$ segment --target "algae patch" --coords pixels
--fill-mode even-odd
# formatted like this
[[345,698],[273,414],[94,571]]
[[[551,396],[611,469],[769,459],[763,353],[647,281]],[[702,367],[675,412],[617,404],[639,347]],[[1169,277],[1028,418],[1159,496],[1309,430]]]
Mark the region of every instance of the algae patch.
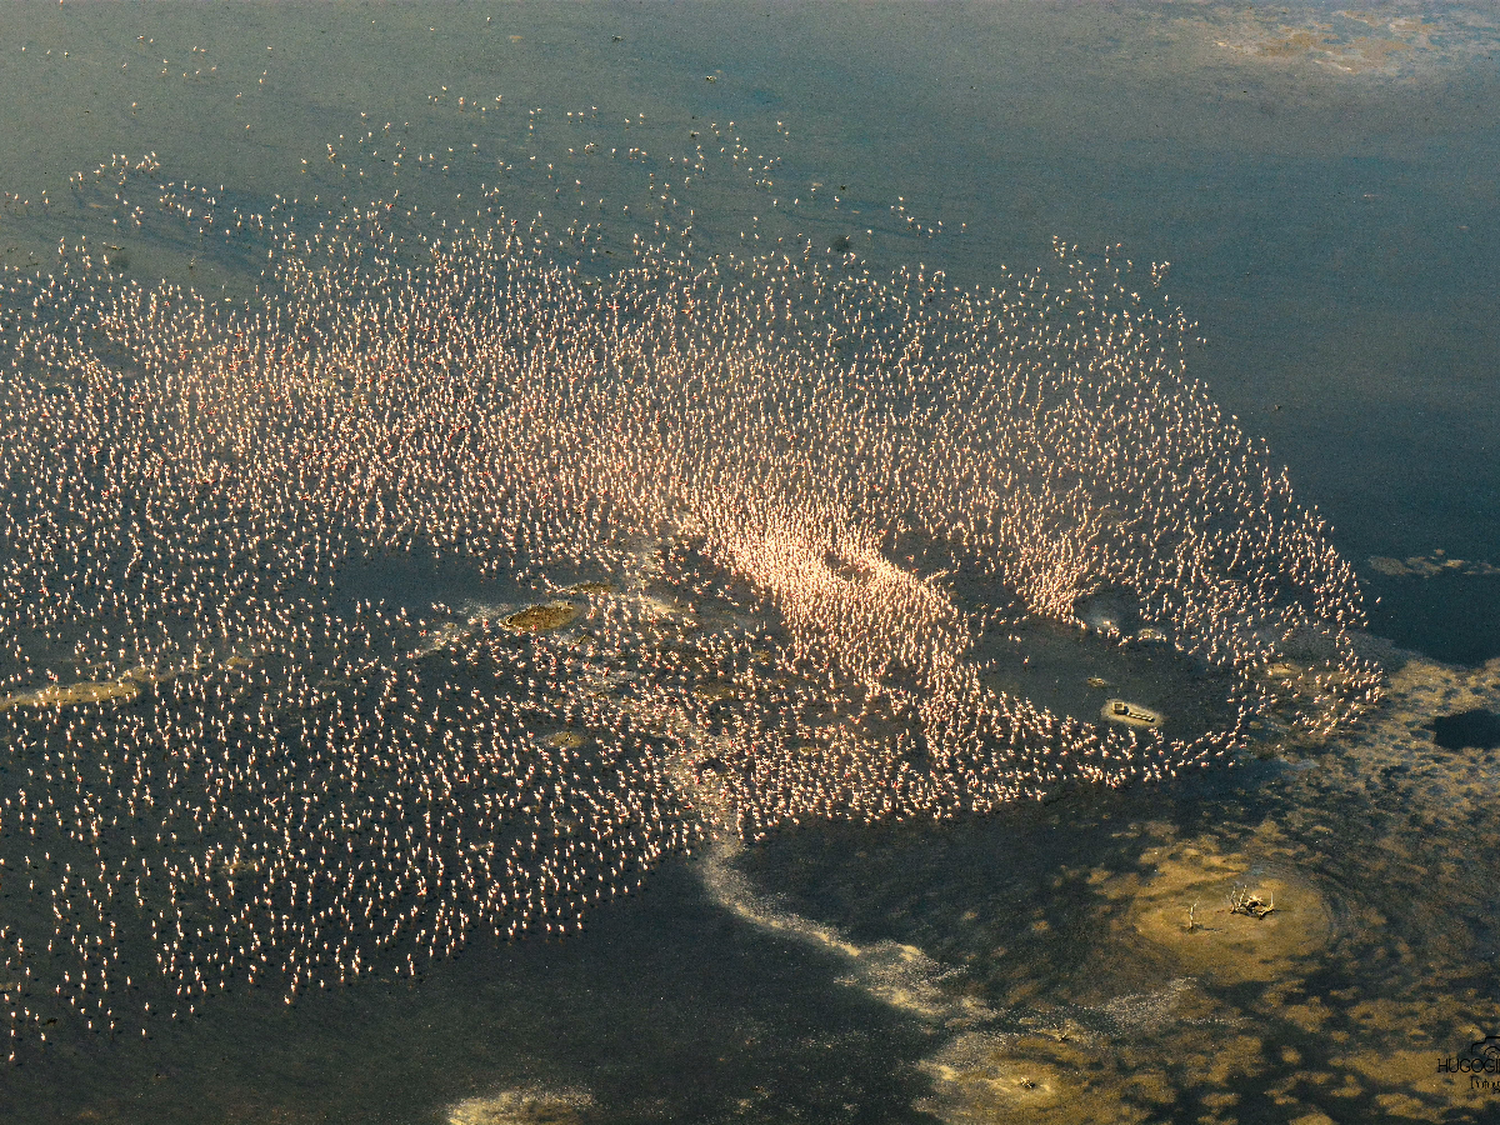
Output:
[[140,684],[135,680],[127,677],[112,681],[80,682],[69,684],[51,684],[29,692],[13,694],[0,701],[0,712],[14,707],[59,707],[110,701],[129,702],[140,694]]
[[567,602],[551,602],[527,607],[503,619],[505,625],[516,632],[535,633],[554,631],[565,627],[573,622],[579,615],[579,608]]
[[572,1125],[583,1120],[583,1114],[593,1103],[593,1097],[585,1091],[569,1090],[514,1089],[487,1096],[469,1098],[447,1109],[447,1125]]

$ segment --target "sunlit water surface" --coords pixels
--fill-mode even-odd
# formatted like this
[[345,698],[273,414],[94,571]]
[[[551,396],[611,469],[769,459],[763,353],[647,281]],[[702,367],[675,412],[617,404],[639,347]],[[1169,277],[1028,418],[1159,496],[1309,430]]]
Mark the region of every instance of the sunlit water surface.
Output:
[[[0,251],[8,268],[43,272],[82,247],[142,283],[164,278],[216,299],[245,299],[260,280],[256,240],[206,239],[153,198],[116,199],[111,170],[149,163],[152,182],[200,185],[245,213],[336,214],[343,199],[401,201],[436,235],[483,198],[562,232],[590,224],[586,269],[603,278],[634,238],[688,222],[700,252],[761,253],[795,235],[884,271],[920,263],[968,286],[1049,260],[1054,235],[1087,256],[1171,264],[1162,287],[1198,327],[1189,372],[1272,451],[1364,582],[1371,623],[1364,645],[1390,675],[1385,705],[1328,743],[1256,735],[1239,768],[1118,791],[1075,788],[981,818],[878,826],[804,824],[743,848],[722,841],[652,872],[642,891],[589,911],[582,934],[512,942],[479,938],[418,974],[305,992],[288,1006],[279,987],[235,983],[191,1013],[104,1035],[59,1023],[0,1074],[0,1115],[19,1121],[1275,1121],[1482,1120],[1495,1110],[1482,1040],[1500,1033],[1496,971],[1494,714],[1500,713],[1500,407],[1497,403],[1497,35],[1483,8],[1383,5],[1358,13],[1313,5],[1261,16],[1166,3],[1116,13],[1087,6],[681,8],[271,7],[13,10],[0,65],[5,163]],[[1077,630],[1035,621],[995,686],[1088,719],[1114,691],[1207,730],[1224,722],[1222,686],[1204,669],[1151,645],[1122,650]],[[374,567],[347,591],[408,608],[525,602],[503,577],[403,569]],[[668,156],[713,137],[714,172],[687,186]],[[0,879],[6,911],[35,908],[10,862]]]

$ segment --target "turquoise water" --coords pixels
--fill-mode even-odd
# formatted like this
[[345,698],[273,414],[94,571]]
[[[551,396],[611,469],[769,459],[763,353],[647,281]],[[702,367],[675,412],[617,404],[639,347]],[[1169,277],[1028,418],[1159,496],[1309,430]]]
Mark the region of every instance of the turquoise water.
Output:
[[[1019,4],[967,7],[435,7],[21,8],[10,13],[0,66],[4,263],[46,270],[60,242],[119,248],[130,276],[235,296],[256,284],[248,244],[202,239],[143,197],[144,225],[124,227],[108,168],[117,155],[261,213],[285,199],[320,214],[343,198],[415,205],[434,229],[488,191],[515,217],[541,211],[557,231],[595,223],[601,251],[688,221],[703,252],[763,249],[796,233],[885,270],[919,263],[967,286],[1048,260],[1056,237],[1086,256],[1171,264],[1161,287],[1198,327],[1189,370],[1288,470],[1300,500],[1319,509],[1368,590],[1373,641],[1396,678],[1387,710],[1333,746],[1296,748],[1191,785],[1071,794],[967,824],[786,831],[734,860],[782,914],[836,929],[860,956],[735,910],[703,887],[705,859],[668,862],[636,896],[590,913],[585,931],[560,942],[476,943],[413,982],[374,981],[297,1000],[244,988],[140,1039],[59,1032],[0,1077],[0,1111],[20,1121],[286,1121],[592,1120],[1283,1120],[1482,1119],[1489,1095],[1437,1066],[1500,1027],[1494,1003],[1497,927],[1482,873],[1492,861],[1491,751],[1434,748],[1423,724],[1466,708],[1496,709],[1500,647],[1500,395],[1496,26],[1481,7],[1295,8],[1255,17],[1187,3],[1127,8]],[[1282,937],[1224,938],[1233,972],[1163,936],[1155,910],[1220,912],[1226,882],[1280,887]],[[858,968],[891,940],[926,955],[903,988],[945,997],[918,1012]],[[712,137],[712,168],[687,186],[678,159]]]

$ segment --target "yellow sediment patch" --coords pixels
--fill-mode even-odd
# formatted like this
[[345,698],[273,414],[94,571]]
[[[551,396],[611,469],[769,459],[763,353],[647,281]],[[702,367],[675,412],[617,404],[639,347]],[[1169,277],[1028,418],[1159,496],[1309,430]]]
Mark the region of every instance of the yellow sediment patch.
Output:
[[1469,560],[1448,556],[1442,550],[1428,556],[1414,556],[1403,559],[1380,556],[1370,556],[1368,563],[1371,570],[1389,577],[1430,577],[1441,574],[1487,577],[1500,576],[1500,567],[1486,560]]
[[585,1091],[567,1090],[517,1089],[486,1096],[470,1098],[449,1107],[446,1112],[448,1125],[569,1125],[583,1120],[583,1115],[593,1104],[593,1097]]
[[[971,1032],[954,1037],[939,1052],[918,1064],[933,1082],[933,1095],[915,1106],[949,1123],[1031,1122],[1055,1125],[1123,1125],[1150,1120],[1151,1111],[1124,1098],[1112,1076],[1096,1073],[1100,1044],[1085,1034],[1080,1040],[1043,1034],[1004,1035]],[[1164,1085],[1160,1075],[1142,1072],[1143,1087],[1133,1092],[1152,1102],[1147,1084]]]
[[565,627],[577,618],[579,611],[573,604],[565,602],[555,602],[527,607],[505,618],[503,623],[516,632],[537,633],[556,630]]
[[30,692],[13,694],[0,701],[0,711],[19,706],[30,707],[66,706],[114,700],[128,701],[139,696],[140,684],[134,679],[127,677],[113,681],[83,682],[68,684],[51,684]]
[[1295,972],[1296,962],[1321,950],[1333,935],[1333,914],[1318,889],[1288,866],[1260,871],[1248,857],[1186,846],[1149,850],[1142,858],[1151,866],[1140,876],[1123,876],[1104,887],[1109,897],[1130,897],[1127,923],[1140,936],[1171,953],[1183,969],[1208,979],[1226,982],[1278,980]]
[[701,699],[713,701],[734,697],[739,693],[733,684],[718,682],[701,682],[693,689],[696,696]]

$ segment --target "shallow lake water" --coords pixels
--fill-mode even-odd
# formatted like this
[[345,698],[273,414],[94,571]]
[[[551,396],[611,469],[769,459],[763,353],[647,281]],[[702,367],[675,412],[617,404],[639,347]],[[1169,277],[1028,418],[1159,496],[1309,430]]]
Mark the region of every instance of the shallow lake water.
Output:
[[[1169,299],[1191,324],[1186,370],[1286,474],[1359,578],[1370,620],[1355,644],[1385,669],[1384,701],[1326,740],[1285,735],[1290,713],[1258,720],[1235,765],[1115,790],[1073,784],[979,817],[785,825],[750,843],[719,832],[662,858],[636,891],[590,909],[566,938],[471,939],[415,973],[306,990],[288,1005],[280,985],[236,980],[177,1018],[158,1014],[110,1033],[11,1017],[15,1057],[0,1070],[0,1117],[20,1121],[178,1122],[1147,1121],[1214,1122],[1483,1121],[1500,1111],[1500,920],[1493,895],[1500,702],[1500,223],[1499,23],[1484,5],[1293,6],[1269,12],[1189,3],[1012,5],[485,6],[277,5],[14,8],[0,59],[0,260],[20,277],[92,254],[112,280],[178,284],[220,303],[253,299],[276,222],[396,202],[414,229],[436,239],[490,207],[542,228],[601,286],[644,239],[691,236],[705,258],[806,245],[871,269],[941,271],[953,287],[987,286],[1070,253]],[[1098,630],[1134,608],[1102,600],[1079,611],[1095,632],[1033,619],[999,640],[995,687],[1091,723],[1113,693],[1158,710],[1189,736],[1229,722],[1222,678],[1163,643],[1113,647]],[[446,620],[512,612],[534,597],[500,576],[399,557],[348,578],[339,596]],[[29,845],[10,805],[0,824],[0,938],[46,920],[47,903],[23,881]],[[553,596],[592,613],[612,595],[575,586],[606,581],[664,598],[649,578],[582,570],[557,574]],[[712,595],[659,613],[683,634],[760,611]],[[204,233],[187,211],[209,196],[223,213],[269,216],[269,230]],[[15,995],[42,955],[4,948]],[[0,771],[5,798],[25,787],[19,741]],[[200,925],[216,920],[208,898],[187,905]]]

